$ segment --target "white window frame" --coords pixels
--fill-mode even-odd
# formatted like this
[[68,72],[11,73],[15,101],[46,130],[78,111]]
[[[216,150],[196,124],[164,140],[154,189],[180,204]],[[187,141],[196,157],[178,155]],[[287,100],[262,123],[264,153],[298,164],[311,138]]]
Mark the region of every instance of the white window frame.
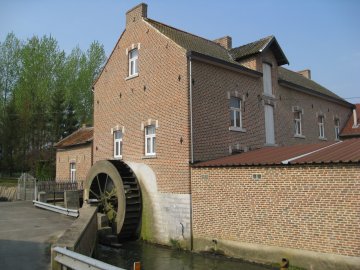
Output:
[[268,96],[273,97],[272,84],[272,67],[271,65],[267,63],[263,63],[263,85],[264,95]]
[[[296,111],[294,111],[294,130],[295,134],[293,135],[298,136],[303,136],[302,131],[302,112],[298,110]],[[299,117],[297,119],[297,113]]]
[[[155,156],[156,154],[156,126],[154,125],[149,125],[145,127],[145,156]],[[151,128],[153,129],[153,133],[147,134],[150,129]],[[148,148],[148,139],[150,143],[149,146]]]
[[319,115],[318,118],[318,122],[319,134],[319,138],[321,139],[325,139],[325,130],[324,126],[325,122],[325,117],[323,115]]
[[[123,134],[121,130],[117,130],[113,132],[114,144],[114,158],[122,158],[122,154],[123,140]],[[116,134],[120,134],[120,136],[121,137],[117,138]]]
[[[240,98],[234,97],[230,97],[230,130],[243,130],[242,111],[242,101]],[[232,104],[232,100],[235,100],[239,102],[239,106],[237,107],[233,107]],[[237,125],[237,120],[239,117],[239,125]],[[235,123],[231,123],[232,119],[233,116],[234,122]]]
[[75,182],[76,180],[76,163],[74,162],[70,162],[70,180],[71,182]]
[[[138,49],[136,48],[128,52],[129,58],[129,62],[128,60],[129,68],[129,77],[137,76],[138,74]],[[133,54],[136,53],[136,55]]]
[[340,120],[339,118],[335,118],[334,121],[334,123],[335,127],[334,125],[335,136],[335,140],[340,140],[339,133],[340,135]]

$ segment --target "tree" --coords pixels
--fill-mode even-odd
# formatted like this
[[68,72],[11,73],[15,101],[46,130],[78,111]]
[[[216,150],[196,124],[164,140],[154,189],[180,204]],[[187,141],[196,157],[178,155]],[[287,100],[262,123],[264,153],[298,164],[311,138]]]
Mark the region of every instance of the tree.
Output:
[[71,134],[79,128],[79,124],[78,120],[76,116],[76,113],[73,106],[71,102],[67,105],[65,112],[64,131],[63,135],[64,137],[67,136]]
[[6,110],[5,117],[3,123],[6,128],[2,130],[2,136],[3,142],[5,142],[2,146],[2,157],[1,170],[7,172],[11,176],[13,172],[18,170],[20,165],[17,161],[19,157],[20,153],[18,150],[19,136],[20,133],[18,119],[16,112],[15,103],[13,99],[6,105]]
[[9,33],[6,37],[4,42],[0,44],[0,147],[1,151],[0,156],[0,168],[8,170],[11,174],[13,170],[14,163],[14,149],[13,138],[17,138],[17,130],[9,127],[15,123],[14,118],[16,114],[14,103],[11,102],[14,89],[19,77],[20,57],[21,43],[15,36],[13,33]]
[[0,109],[5,110],[6,105],[10,98],[12,94],[14,87],[18,80],[19,74],[19,70],[21,63],[20,58],[21,44],[19,40],[15,37],[14,33],[9,33],[6,37],[4,42],[0,44]]
[[55,160],[55,153],[52,148],[53,144],[76,130],[82,124],[92,124],[93,98],[91,89],[94,80],[100,72],[106,58],[103,47],[97,42],[93,42],[85,54],[79,48],[75,48],[69,55],[59,49],[57,41],[49,35],[41,38],[34,36],[24,42],[19,41],[11,32],[0,45],[0,147],[2,152],[3,162],[0,156],[0,168],[14,170],[16,164],[22,164],[23,169],[30,169],[34,171],[43,171],[43,164],[53,164]]
[[75,48],[69,56],[67,60],[67,67],[71,74],[72,79],[69,83],[67,90],[68,101],[71,100],[74,106],[79,123],[84,124],[92,124],[93,105],[92,84],[99,74],[106,59],[105,53],[102,45],[97,42],[93,42],[85,55],[79,48]]

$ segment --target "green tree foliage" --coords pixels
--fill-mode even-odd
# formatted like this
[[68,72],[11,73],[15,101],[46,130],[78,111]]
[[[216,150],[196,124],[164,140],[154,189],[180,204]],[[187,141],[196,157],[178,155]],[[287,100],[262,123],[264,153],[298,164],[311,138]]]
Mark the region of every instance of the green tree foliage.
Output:
[[77,47],[68,55],[60,49],[57,42],[53,37],[45,36],[41,38],[35,36],[24,42],[17,39],[14,34],[10,33],[3,42],[0,43],[0,171],[28,170],[37,171],[38,164],[49,164],[53,167],[55,159],[54,143],[75,131],[82,124],[92,125],[93,100],[91,88],[94,81],[98,75],[106,59],[103,47],[97,42],[93,42],[85,53]]

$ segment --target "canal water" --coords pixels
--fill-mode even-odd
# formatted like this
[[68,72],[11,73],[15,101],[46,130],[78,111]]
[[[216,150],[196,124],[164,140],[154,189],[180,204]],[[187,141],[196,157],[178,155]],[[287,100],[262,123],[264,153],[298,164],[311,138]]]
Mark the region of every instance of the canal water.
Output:
[[177,250],[155,245],[140,241],[122,243],[122,248],[116,249],[101,245],[98,245],[98,254],[97,259],[121,268],[131,270],[135,261],[141,262],[141,270],[254,270],[275,269],[264,266],[230,259],[221,256],[211,255],[209,254],[205,255],[192,253],[190,252]]

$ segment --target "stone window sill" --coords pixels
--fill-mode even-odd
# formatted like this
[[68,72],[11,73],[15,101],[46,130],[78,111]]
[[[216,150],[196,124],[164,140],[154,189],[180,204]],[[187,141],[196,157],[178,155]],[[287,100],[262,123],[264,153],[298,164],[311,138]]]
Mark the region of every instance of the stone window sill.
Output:
[[155,159],[158,157],[155,155],[146,155],[141,158],[143,159]]
[[296,134],[295,133],[294,138],[296,138],[305,139],[306,137],[304,135]]
[[139,76],[138,72],[137,74],[132,75],[125,78],[125,81],[132,79],[133,79]]
[[231,131],[242,132],[246,132],[246,129],[245,128],[237,127],[229,127],[230,132]]
[[327,138],[325,137],[319,137],[318,139],[323,141],[327,141]]

